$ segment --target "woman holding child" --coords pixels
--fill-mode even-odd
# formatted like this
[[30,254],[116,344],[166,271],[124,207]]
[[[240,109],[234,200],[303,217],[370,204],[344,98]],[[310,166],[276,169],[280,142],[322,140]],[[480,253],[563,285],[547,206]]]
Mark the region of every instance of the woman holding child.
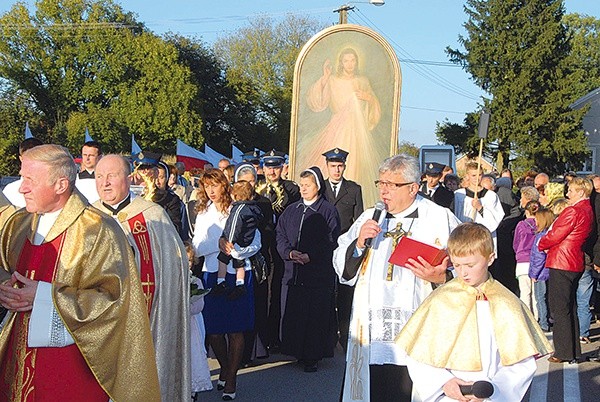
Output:
[[[228,293],[212,292],[204,297],[205,304],[203,312],[208,342],[215,354],[221,369],[216,389],[223,390],[223,400],[233,400],[236,396],[236,375],[241,362],[244,346],[243,332],[254,329],[254,310],[252,280],[250,265],[246,264],[244,285],[247,291],[242,295],[233,299]],[[196,206],[198,212],[193,239],[193,245],[197,256],[204,256],[203,273],[204,288],[214,288],[217,283],[219,264],[217,257],[220,251],[230,255],[234,245],[221,237],[231,208],[232,200],[230,193],[230,185],[224,174],[219,169],[211,169],[206,171],[201,180],[207,199],[200,198]],[[226,269],[225,283],[227,288],[233,290],[236,286],[236,272],[229,262]],[[246,259],[260,250],[260,235],[257,234],[245,253],[237,257]]]

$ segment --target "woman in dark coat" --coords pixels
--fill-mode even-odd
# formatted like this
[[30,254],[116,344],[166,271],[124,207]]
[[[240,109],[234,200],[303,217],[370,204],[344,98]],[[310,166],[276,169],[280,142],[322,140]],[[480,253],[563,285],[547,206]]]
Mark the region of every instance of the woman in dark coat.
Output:
[[332,357],[336,338],[335,300],[334,295],[336,276],[332,262],[333,252],[336,247],[340,229],[340,221],[337,209],[322,196],[326,185],[318,167],[313,167],[300,173],[300,191],[302,199],[288,206],[280,217],[276,228],[277,249],[285,263],[286,272],[292,275],[287,283],[288,290],[282,325],[282,353],[294,356],[304,365],[304,371],[313,372],[317,370],[317,362],[324,357]]

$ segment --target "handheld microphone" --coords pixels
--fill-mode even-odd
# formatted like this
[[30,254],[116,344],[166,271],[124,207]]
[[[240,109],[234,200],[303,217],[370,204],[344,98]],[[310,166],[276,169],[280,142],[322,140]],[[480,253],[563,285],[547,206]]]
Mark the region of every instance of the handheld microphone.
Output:
[[470,385],[459,385],[460,390],[463,395],[472,395],[478,398],[483,399],[488,398],[494,393],[494,389],[493,384],[487,381],[477,381]]
[[[379,222],[379,220],[383,211],[385,211],[385,206],[384,202],[380,201],[379,201],[375,204],[374,208],[375,208],[372,219],[376,221],[377,222]],[[365,240],[365,246],[366,248],[370,248],[372,243],[373,238],[369,238]]]

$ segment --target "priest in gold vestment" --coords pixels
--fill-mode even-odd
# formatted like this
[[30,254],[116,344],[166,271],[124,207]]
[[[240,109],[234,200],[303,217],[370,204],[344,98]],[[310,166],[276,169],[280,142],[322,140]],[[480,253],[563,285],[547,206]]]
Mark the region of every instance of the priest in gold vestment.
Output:
[[135,253],[136,261],[148,310],[161,390],[161,398],[164,402],[189,400],[191,393],[191,377],[189,315],[189,272],[187,254],[175,227],[164,209],[159,205],[130,193],[130,164],[121,155],[105,155],[96,166],[95,175],[96,185],[100,200],[94,203],[95,207],[108,214],[118,221]]
[[0,192],[0,230],[4,225],[4,224],[8,218],[9,217],[14,213],[16,209],[10,202],[2,192]]
[[76,167],[67,149],[56,145],[42,145],[23,153],[21,172],[23,180],[19,191],[25,196],[26,207],[10,217],[0,238],[2,268],[0,272],[0,303],[11,312],[5,318],[0,335],[0,401],[108,401],[160,401],[160,393],[148,318],[132,252],[121,229],[112,219],[89,205],[82,195],[74,189]]

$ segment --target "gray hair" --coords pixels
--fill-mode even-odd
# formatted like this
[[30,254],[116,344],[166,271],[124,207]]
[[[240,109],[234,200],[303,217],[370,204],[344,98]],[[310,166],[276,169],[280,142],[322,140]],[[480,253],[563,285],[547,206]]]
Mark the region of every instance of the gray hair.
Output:
[[379,172],[380,174],[388,172],[400,174],[406,182],[420,183],[421,174],[417,158],[404,154],[399,154],[388,158],[383,161],[379,168]]
[[489,180],[490,183],[492,187],[495,187],[496,185],[496,178],[491,174],[486,174],[482,175],[482,182],[485,178],[485,180]]
[[174,166],[176,167],[178,171],[185,172],[185,164],[182,162],[176,162]]
[[68,180],[70,189],[74,188],[75,182],[77,175],[77,167],[72,157],[66,148],[55,144],[47,144],[37,146],[28,150],[23,153],[22,158],[39,162],[49,165],[49,175],[48,180],[52,183],[56,182],[59,178],[65,178]]
[[523,198],[530,201],[539,201],[539,196],[540,196],[539,192],[535,187],[531,186],[525,186],[520,189],[521,194],[521,198]]

